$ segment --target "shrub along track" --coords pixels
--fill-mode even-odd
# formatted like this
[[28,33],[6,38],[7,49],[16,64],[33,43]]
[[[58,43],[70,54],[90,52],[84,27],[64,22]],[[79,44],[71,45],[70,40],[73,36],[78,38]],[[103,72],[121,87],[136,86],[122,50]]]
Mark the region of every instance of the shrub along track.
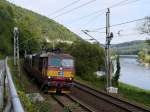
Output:
[[144,108],[140,106],[130,103],[126,101],[113,96],[107,93],[95,90],[95,89],[90,88],[90,87],[80,83],[78,81],[74,81],[74,87],[72,89],[71,93],[69,95],[76,98],[77,99],[78,99],[90,107],[96,109],[93,111],[98,112],[150,112],[147,108]]

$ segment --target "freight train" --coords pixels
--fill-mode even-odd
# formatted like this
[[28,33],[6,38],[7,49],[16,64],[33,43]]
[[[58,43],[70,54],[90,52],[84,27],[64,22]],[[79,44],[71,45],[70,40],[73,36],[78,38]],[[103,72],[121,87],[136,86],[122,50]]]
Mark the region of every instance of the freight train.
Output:
[[69,93],[72,86],[73,79],[75,74],[74,64],[74,60],[72,56],[70,54],[66,54],[62,53],[58,50],[52,50],[48,51],[45,51],[37,54],[29,55],[25,56],[24,62],[23,66],[25,70],[26,71],[35,78],[36,78],[39,83],[41,86],[44,92],[54,93],[58,92],[65,93]]

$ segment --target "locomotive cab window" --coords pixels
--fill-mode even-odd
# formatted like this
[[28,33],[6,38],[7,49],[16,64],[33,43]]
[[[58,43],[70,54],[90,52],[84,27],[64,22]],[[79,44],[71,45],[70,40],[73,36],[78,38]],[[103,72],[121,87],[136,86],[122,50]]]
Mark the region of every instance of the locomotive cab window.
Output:
[[62,66],[65,67],[73,67],[74,62],[73,61],[72,59],[62,59]]
[[49,64],[50,65],[56,67],[60,67],[61,65],[61,59],[58,57],[52,57],[51,59],[50,57]]

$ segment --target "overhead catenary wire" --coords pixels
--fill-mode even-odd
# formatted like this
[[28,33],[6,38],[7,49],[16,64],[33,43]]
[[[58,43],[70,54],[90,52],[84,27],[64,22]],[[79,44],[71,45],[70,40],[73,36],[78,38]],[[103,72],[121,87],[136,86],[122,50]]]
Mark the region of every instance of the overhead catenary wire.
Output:
[[57,10],[56,10],[49,15],[51,16],[60,12],[69,7],[70,7],[75,4],[79,2],[80,1],[82,0],[78,0],[74,1],[61,8]]
[[[114,27],[122,25],[131,23],[139,21],[146,19],[147,18],[139,18],[141,19],[137,19],[129,21],[116,24],[110,26],[110,27]],[[97,28],[90,31],[89,29],[89,32],[91,32],[99,30],[105,29],[107,27],[99,27],[101,28]]]
[[69,13],[80,8],[85,6],[96,1],[97,0],[92,0],[90,1],[89,1],[76,7],[62,13],[54,17],[53,18],[53,19],[64,15]]

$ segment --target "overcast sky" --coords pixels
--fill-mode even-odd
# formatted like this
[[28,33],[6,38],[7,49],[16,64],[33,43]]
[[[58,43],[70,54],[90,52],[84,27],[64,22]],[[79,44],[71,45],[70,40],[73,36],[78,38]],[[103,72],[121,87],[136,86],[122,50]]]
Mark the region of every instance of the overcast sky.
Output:
[[[85,39],[89,39],[89,37],[88,37],[81,32],[81,30],[85,30],[86,29],[90,30],[94,30],[98,28],[104,27],[106,22],[105,19],[106,19],[105,15],[107,10],[105,8],[107,8],[113,5],[125,0],[7,0],[17,5],[28,9],[38,13],[46,16],[58,22],[77,34],[79,34],[81,37]],[[111,25],[129,21],[138,19],[143,18],[146,16],[150,16],[150,0],[126,0],[128,2],[124,2],[124,4],[110,9],[111,14],[110,15],[110,23]],[[115,33],[114,34],[114,37],[112,41],[113,45],[115,43],[119,43],[127,41],[138,40],[143,40],[147,38],[149,36],[145,35],[141,35],[137,30],[137,28],[142,21],[132,23],[114,27],[111,27],[111,32]],[[105,43],[105,29],[102,29],[95,32],[91,32],[90,35],[91,35],[102,43]],[[70,12],[71,13],[65,13],[83,4],[87,4],[85,3],[90,2],[89,4]],[[76,3],[62,10],[58,10],[75,1],[77,1]],[[92,14],[90,13],[96,12],[94,11],[98,11],[98,13]],[[120,36],[118,36],[118,31],[120,31]],[[80,18],[85,16],[88,16],[84,18],[80,19]],[[105,9],[105,10],[101,11],[101,9]],[[90,14],[90,16],[86,15]]]

